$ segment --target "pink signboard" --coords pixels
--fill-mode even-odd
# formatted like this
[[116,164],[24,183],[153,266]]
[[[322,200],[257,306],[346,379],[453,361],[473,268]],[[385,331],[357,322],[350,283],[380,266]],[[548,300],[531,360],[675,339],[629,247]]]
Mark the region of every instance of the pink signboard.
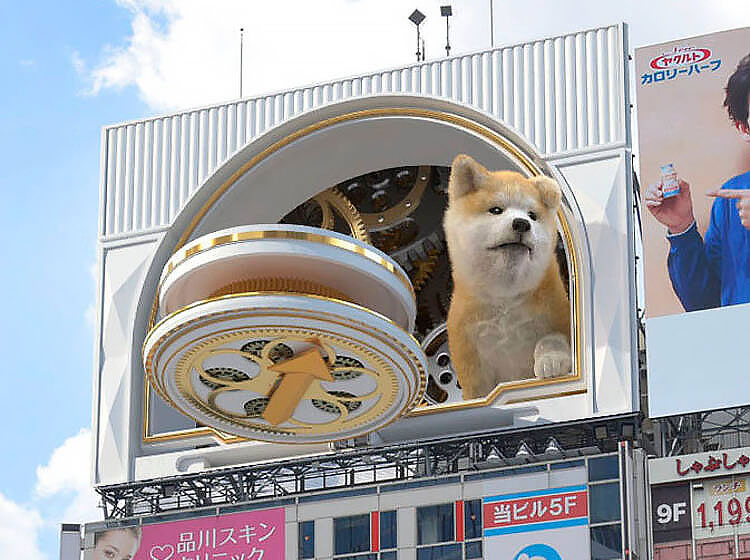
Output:
[[94,560],[103,560],[114,557],[136,560],[282,560],[285,556],[285,516],[284,507],[266,510],[254,511],[143,526],[140,531],[136,528],[119,528],[98,532],[95,538]]

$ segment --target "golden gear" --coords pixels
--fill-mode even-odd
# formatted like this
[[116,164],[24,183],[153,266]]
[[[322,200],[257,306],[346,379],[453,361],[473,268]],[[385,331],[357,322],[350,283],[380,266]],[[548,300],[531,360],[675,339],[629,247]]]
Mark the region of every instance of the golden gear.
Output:
[[426,259],[423,259],[413,262],[413,267],[409,272],[409,277],[416,293],[423,288],[432,275],[438,263],[441,251],[435,248],[428,251],[428,255]]
[[417,296],[418,313],[416,324],[416,330],[420,335],[424,336],[446,320],[452,292],[452,281],[450,264],[446,250],[439,253],[435,264],[428,281],[422,286]]
[[287,292],[294,293],[309,294],[352,302],[351,298],[339,291],[313,281],[295,278],[255,278],[257,279],[241,280],[233,282],[217,290],[210,295],[211,299],[228,295],[244,293],[261,292]]
[[375,230],[384,229],[398,223],[414,212],[419,205],[429,181],[431,173],[430,166],[420,166],[417,171],[416,179],[412,188],[400,202],[382,212],[362,213],[361,218],[370,230]]
[[337,215],[345,224],[349,232],[341,232],[366,243],[371,243],[368,231],[356,207],[334,187],[322,192],[300,205],[284,216],[279,223],[283,223],[312,226],[335,231],[337,224]]
[[350,235],[355,238],[366,243],[370,243],[370,236],[366,225],[363,220],[361,215],[352,202],[342,194],[334,187],[316,195],[313,199],[321,206],[323,214],[323,223],[322,228],[332,230],[335,224],[334,211],[346,222],[350,230]]

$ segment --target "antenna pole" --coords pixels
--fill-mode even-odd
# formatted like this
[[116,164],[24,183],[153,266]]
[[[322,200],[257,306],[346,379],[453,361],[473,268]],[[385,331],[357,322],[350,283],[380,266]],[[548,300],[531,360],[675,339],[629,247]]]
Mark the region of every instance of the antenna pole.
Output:
[[491,43],[491,47],[494,47],[494,23],[493,4],[493,0],[489,0],[490,14],[490,29]]
[[450,52],[451,46],[450,48],[449,33],[449,17],[446,17],[446,56],[448,57],[450,56]]
[[417,53],[416,51],[417,62],[419,62],[421,58],[420,43],[421,45],[420,32],[420,27],[418,23],[417,26]]
[[243,94],[243,44],[244,28],[240,28],[240,56],[239,79],[239,97],[242,98]]

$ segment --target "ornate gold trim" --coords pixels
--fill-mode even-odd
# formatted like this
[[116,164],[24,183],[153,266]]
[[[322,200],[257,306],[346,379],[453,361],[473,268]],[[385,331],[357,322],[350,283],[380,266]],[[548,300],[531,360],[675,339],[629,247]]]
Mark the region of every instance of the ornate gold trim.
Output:
[[[353,339],[320,328],[284,327],[254,327],[247,330],[239,330],[219,335],[209,334],[180,358],[175,375],[178,388],[183,397],[193,406],[207,415],[224,422],[241,426],[262,433],[291,437],[302,434],[329,435],[335,440],[337,431],[341,432],[344,427],[348,430],[381,416],[393,406],[398,393],[397,378],[381,357]],[[364,412],[350,419],[346,410],[339,417],[324,424],[304,424],[294,419],[290,420],[295,426],[290,427],[262,424],[254,420],[237,417],[224,410],[216,403],[206,403],[196,392],[189,380],[190,373],[194,366],[198,368],[202,377],[208,377],[199,364],[218,346],[237,339],[244,339],[248,337],[270,338],[274,343],[292,339],[307,340],[316,338],[332,348],[335,344],[369,363],[369,375],[375,380],[376,388],[371,394],[363,395],[360,399],[372,400],[373,405],[366,408]],[[248,381],[233,383],[235,389],[248,384],[272,385],[276,376],[272,367],[261,367],[261,375]],[[305,393],[304,398],[325,400],[332,397],[316,382]]]
[[[364,110],[353,112],[323,120],[288,135],[255,155],[232,174],[208,199],[192,219],[178,241],[175,252],[183,246],[205,215],[224,193],[248,171],[269,156],[297,140],[325,128],[346,122],[372,117],[407,116],[435,120],[452,124],[471,131],[497,144],[500,149],[510,155],[525,169],[529,176],[543,175],[541,169],[513,143],[503,136],[478,123],[457,115],[438,111],[404,107],[395,107]],[[511,387],[497,386],[486,398],[443,405],[432,405],[414,409],[409,414],[422,415],[467,408],[477,408],[489,405],[501,394],[510,389],[530,388],[545,385],[581,381],[583,368],[582,297],[580,292],[578,255],[565,213],[561,208],[558,212],[558,219],[568,251],[570,277],[570,292],[573,326],[571,345],[574,359],[574,375],[551,380],[540,380],[532,379],[515,384]],[[178,432],[173,436],[166,434],[145,437],[144,442],[153,441],[152,437],[161,441],[191,437],[193,433],[203,435],[207,430],[226,443],[226,435],[210,428]],[[523,399],[519,402],[550,398],[588,392],[584,389],[556,393]],[[158,304],[159,289],[157,288],[149,326],[153,326]],[[148,434],[148,413],[144,417],[144,433]],[[149,399],[150,385],[146,378],[146,403]]]

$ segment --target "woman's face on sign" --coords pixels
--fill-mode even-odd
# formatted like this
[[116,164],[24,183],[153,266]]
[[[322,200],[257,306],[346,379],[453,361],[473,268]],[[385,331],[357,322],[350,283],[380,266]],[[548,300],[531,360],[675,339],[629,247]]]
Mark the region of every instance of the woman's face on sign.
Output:
[[109,530],[97,537],[94,552],[94,560],[131,560],[134,556],[138,549],[139,544],[138,539],[131,531],[125,530]]

